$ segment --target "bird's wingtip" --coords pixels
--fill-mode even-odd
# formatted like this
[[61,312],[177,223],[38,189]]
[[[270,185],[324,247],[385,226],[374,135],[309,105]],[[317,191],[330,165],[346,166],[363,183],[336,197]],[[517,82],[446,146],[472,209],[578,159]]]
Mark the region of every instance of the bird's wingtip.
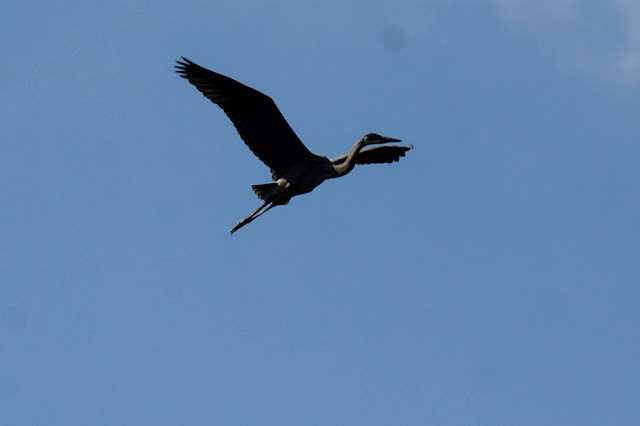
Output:
[[194,65],[194,63],[185,57],[183,56],[181,56],[181,60],[176,60],[176,63],[180,65],[175,65],[175,67],[184,67],[190,65]]

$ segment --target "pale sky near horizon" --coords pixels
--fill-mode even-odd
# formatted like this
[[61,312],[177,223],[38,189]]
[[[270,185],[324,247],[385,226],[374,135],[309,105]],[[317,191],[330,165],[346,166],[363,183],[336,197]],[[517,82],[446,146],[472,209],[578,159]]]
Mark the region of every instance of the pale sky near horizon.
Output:
[[[344,1],[278,2],[197,1],[9,2],[0,8],[0,37],[3,43],[0,164],[0,415],[1,426],[150,425],[487,425],[637,426],[640,422],[640,198],[640,2],[625,0],[598,2],[575,0]],[[269,170],[248,151],[224,114],[172,69],[181,55],[270,95],[311,152],[331,157],[343,154],[365,133],[376,132],[415,146],[398,164],[365,166],[272,210],[230,237],[228,230],[260,204],[249,185],[269,182]]]

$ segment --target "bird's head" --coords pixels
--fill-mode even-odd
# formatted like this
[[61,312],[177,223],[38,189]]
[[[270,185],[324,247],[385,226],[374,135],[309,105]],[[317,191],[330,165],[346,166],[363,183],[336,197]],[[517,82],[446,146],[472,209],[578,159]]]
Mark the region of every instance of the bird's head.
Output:
[[385,137],[375,133],[370,133],[363,136],[362,140],[365,146],[367,145],[380,144],[388,143],[393,142],[402,142],[400,141],[402,140],[388,137]]

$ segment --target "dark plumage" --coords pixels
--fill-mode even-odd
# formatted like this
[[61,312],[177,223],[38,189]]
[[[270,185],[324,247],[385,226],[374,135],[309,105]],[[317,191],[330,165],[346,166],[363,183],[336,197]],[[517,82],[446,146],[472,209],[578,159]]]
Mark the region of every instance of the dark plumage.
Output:
[[238,82],[230,78],[206,69],[183,57],[176,67],[178,74],[196,87],[203,95],[221,108],[233,123],[244,142],[259,159],[270,168],[274,183],[251,186],[254,192],[265,203],[251,215],[241,221],[232,229],[231,233],[250,222],[274,206],[287,204],[291,198],[311,191],[325,180],[342,176],[350,172],[356,164],[389,163],[397,161],[412,147],[386,145],[363,149],[367,145],[401,141],[371,133],[364,136],[355,144],[350,153],[331,160],[311,153],[299,139],[270,97]]
[[[356,156],[354,161],[358,164],[376,164],[398,162],[400,157],[404,157],[406,152],[414,147],[411,144],[409,147],[401,146],[382,146],[378,146],[362,149]],[[342,164],[348,156],[348,154],[343,155],[330,160],[335,165]]]

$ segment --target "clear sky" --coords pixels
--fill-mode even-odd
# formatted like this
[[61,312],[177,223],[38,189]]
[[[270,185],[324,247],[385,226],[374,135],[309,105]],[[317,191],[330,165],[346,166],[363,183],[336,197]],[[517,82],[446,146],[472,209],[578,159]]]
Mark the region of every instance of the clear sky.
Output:
[[[640,4],[636,1],[503,0],[415,1],[326,0],[320,1],[121,1],[7,1],[0,7],[1,75],[0,212],[0,422],[1,426],[158,425],[617,425],[640,425],[640,118]],[[271,95],[309,150],[330,157],[343,154],[365,133],[376,132],[416,146],[397,164],[358,167],[350,174],[276,208],[230,237],[228,230],[260,204],[249,185],[270,182],[269,170],[244,146],[227,117],[172,70],[180,55]]]

